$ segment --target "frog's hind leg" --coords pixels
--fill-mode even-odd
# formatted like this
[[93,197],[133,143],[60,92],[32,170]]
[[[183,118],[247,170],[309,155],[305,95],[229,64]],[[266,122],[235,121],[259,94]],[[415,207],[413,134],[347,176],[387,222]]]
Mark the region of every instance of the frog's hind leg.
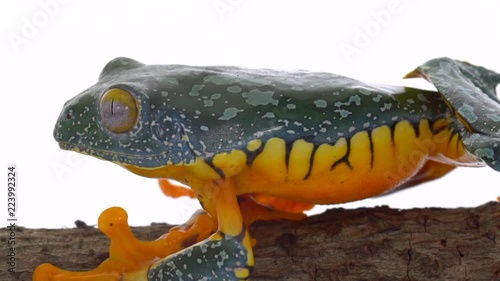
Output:
[[401,185],[394,189],[379,196],[384,196],[409,188],[413,187],[419,184],[434,180],[439,178],[452,171],[456,166],[446,164],[428,160],[424,165],[418,172],[418,173],[409,179]]
[[183,250],[153,264],[148,273],[148,280],[156,280],[163,276],[164,280],[247,280],[254,265],[252,245],[250,236],[243,220],[236,194],[234,184],[227,179],[209,181],[189,182],[195,191],[201,203],[211,216],[217,218],[218,224],[218,231],[209,238],[193,246]]
[[276,197],[262,194],[254,194],[252,196],[255,201],[262,205],[267,206],[278,211],[286,212],[291,213],[300,214],[314,207],[314,204],[310,204],[298,202],[291,200]]
[[458,132],[467,151],[476,157],[478,162],[483,162],[500,172],[500,101],[497,96],[496,87],[500,82],[500,74],[484,68],[472,65],[466,62],[457,61],[447,58],[439,58],[427,62],[408,74],[405,78],[422,77],[434,84],[444,101],[451,111],[454,121],[451,125]]

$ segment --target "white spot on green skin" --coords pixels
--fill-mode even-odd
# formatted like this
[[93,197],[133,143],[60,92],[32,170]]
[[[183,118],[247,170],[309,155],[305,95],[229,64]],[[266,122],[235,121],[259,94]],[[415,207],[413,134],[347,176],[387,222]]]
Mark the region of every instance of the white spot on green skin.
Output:
[[296,105],[294,104],[288,104],[285,106],[289,109],[295,109],[296,107]]
[[164,82],[176,85],[180,85],[179,84],[176,78],[170,77],[166,77],[168,78],[165,78]]
[[316,107],[321,108],[326,108],[327,106],[327,102],[325,100],[319,99],[317,100],[315,100],[314,103],[316,106]]
[[303,91],[303,88],[301,87],[296,86],[292,86],[291,89],[297,91]]
[[372,98],[373,101],[376,102],[380,102],[380,101],[382,97],[382,95],[377,95],[377,96]]
[[458,109],[458,113],[465,118],[466,121],[470,123],[473,123],[478,120],[478,118],[474,112],[474,108],[468,105],[463,105]]
[[381,112],[383,112],[387,110],[390,110],[392,106],[392,103],[384,103],[384,106],[380,108]]
[[208,131],[208,127],[203,125],[199,127],[201,128],[200,129],[203,131]]
[[244,111],[233,107],[229,108],[226,108],[223,113],[223,116],[219,117],[218,120],[229,120],[235,117],[236,117],[238,112],[240,112]]
[[242,88],[238,86],[231,86],[227,88],[227,91],[231,93],[240,93],[242,90]]
[[209,107],[213,106],[214,103],[213,100],[204,100],[204,105],[205,107]]
[[500,115],[496,114],[486,114],[487,118],[488,118],[495,122],[500,122]]
[[481,149],[476,149],[474,152],[474,154],[481,158],[484,158],[493,159],[494,155],[494,150],[490,148],[479,148]]
[[264,113],[266,114],[261,117],[263,118],[275,118],[275,114],[271,112],[266,112],[268,113]]
[[222,95],[219,93],[215,93],[217,94],[213,94],[211,97],[211,100],[216,100],[220,98],[221,98]]
[[189,93],[190,96],[199,96],[199,91],[203,89],[204,87],[204,85],[194,85]]
[[361,94],[365,95],[369,95],[372,93],[368,90],[363,88],[360,88],[359,91]]
[[246,100],[247,103],[254,106],[261,105],[266,105],[271,104],[275,106],[279,104],[278,100],[272,99],[272,97],[274,93],[273,91],[260,91],[255,89],[248,92],[246,92],[242,93],[242,96],[247,99]]
[[350,96],[348,101],[346,102],[340,102],[340,101],[335,103],[334,105],[337,107],[341,107],[342,105],[349,106],[354,102],[356,106],[362,105],[361,104],[361,98],[357,95],[353,95],[355,96]]
[[425,102],[429,103],[429,101],[423,94],[419,93],[418,95],[417,93],[417,98],[422,101]]
[[340,109],[338,109],[333,112],[337,112],[339,113],[341,117],[340,119],[346,118],[349,115],[353,113],[351,112],[346,110]]
[[217,85],[228,85],[233,84],[233,83],[235,79],[219,75],[209,75],[204,78],[205,81],[211,82]]

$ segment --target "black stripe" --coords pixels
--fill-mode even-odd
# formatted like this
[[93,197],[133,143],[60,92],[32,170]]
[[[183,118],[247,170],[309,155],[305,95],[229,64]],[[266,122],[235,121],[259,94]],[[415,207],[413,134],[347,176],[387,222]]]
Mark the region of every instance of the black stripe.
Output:
[[292,148],[295,141],[290,142],[289,140],[285,145],[286,145],[285,154],[285,160],[286,166],[287,172],[289,167],[289,162]]
[[395,142],[394,138],[395,136],[395,129],[396,125],[400,122],[396,122],[396,123],[391,124],[391,126],[389,126],[391,135],[391,142],[393,147],[395,146]]
[[439,133],[448,128],[449,128],[449,125],[444,124],[446,125],[441,127],[440,127],[436,129],[433,128],[434,123],[436,123],[438,120],[442,120],[443,119],[439,119],[435,120],[435,122],[434,121],[432,125],[431,123],[431,130],[433,135],[435,135]]
[[263,151],[265,145],[263,142],[260,147],[257,149],[253,151],[246,150],[247,159],[246,164],[248,167],[252,166],[253,163],[256,157]]
[[451,131],[450,134],[447,145],[449,146],[447,147],[449,147],[454,136],[455,135],[453,131]]
[[457,138],[456,151],[458,155],[459,150],[460,142],[461,144],[462,140],[460,136],[461,135],[457,135],[459,134],[457,133],[454,134],[459,136]]
[[307,173],[305,177],[304,176],[304,180],[308,179],[311,173],[313,164],[314,164],[314,158],[316,151],[319,146],[315,145],[313,147],[313,151],[311,152],[309,164],[309,168]]
[[420,121],[416,124],[414,124],[410,123],[413,125],[415,132],[416,138],[419,138],[420,134],[420,126],[419,128]]
[[221,178],[224,179],[225,177],[225,175],[223,171],[219,168],[214,166],[212,159],[213,161],[213,157],[209,159],[206,159],[204,160],[207,165],[211,167],[214,171],[218,173]]
[[338,164],[342,163],[346,163],[349,168],[352,169],[351,163],[350,165],[348,158],[350,153],[350,140],[346,139],[346,145],[347,147],[346,154],[331,166],[330,171],[332,171]]
[[373,168],[374,156],[374,150],[372,137],[371,132],[368,132],[368,137],[370,145],[370,152],[371,154],[370,158],[371,156],[370,163],[370,170],[374,169]]

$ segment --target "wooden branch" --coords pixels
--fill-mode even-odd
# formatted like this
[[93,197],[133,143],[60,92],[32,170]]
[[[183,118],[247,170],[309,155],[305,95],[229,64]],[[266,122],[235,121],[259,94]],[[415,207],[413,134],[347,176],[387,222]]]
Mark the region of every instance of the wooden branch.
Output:
[[[434,280],[500,280],[500,244],[496,237],[500,232],[500,203],[489,203],[476,208],[395,210],[387,207],[365,208],[353,210],[335,209],[299,222],[263,222],[255,224],[251,230],[257,241],[255,252],[256,265],[251,280],[257,281],[272,280]],[[95,267],[105,258],[109,240],[96,228],[83,228],[50,230],[17,228],[16,245],[17,273],[6,273],[5,262],[0,270],[0,276],[7,276],[8,280],[30,280],[34,267],[43,262],[50,262],[65,269],[76,270],[87,270]],[[142,239],[152,240],[169,230],[170,226],[163,224],[154,224],[149,227],[133,228],[136,235]],[[8,232],[4,227],[1,233],[1,242],[7,244]]]

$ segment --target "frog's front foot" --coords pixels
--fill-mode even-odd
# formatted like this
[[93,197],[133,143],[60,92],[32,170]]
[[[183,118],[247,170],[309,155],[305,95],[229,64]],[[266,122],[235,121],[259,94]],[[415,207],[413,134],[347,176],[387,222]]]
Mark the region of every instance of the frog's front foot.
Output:
[[187,223],[173,228],[166,234],[154,241],[142,241],[136,238],[131,231],[127,221],[127,214],[122,208],[114,207],[104,211],[99,218],[98,227],[104,233],[111,239],[111,243],[109,253],[109,257],[95,269],[83,272],[74,272],[63,270],[51,264],[43,264],[37,267],[33,276],[33,281],[105,281],[124,280],[132,281],[147,280],[147,271],[152,264],[160,259],[205,239],[215,232],[217,225],[211,217],[206,212],[200,211],[195,213]]
[[244,229],[241,234],[237,236],[233,236],[227,235],[219,231],[208,239],[172,255],[152,265],[148,272],[148,280],[232,280],[247,280],[253,267],[253,256],[248,232]]
[[251,200],[244,200],[244,210],[248,209],[245,222],[242,215],[235,191],[235,183],[226,178],[221,180],[195,182],[198,197],[205,209],[217,222],[218,231],[205,240],[154,263],[148,271],[148,280],[229,280],[233,281],[240,280],[247,280],[254,265],[252,241],[246,227],[260,217],[267,216],[266,210],[259,209],[253,212],[257,204]]

